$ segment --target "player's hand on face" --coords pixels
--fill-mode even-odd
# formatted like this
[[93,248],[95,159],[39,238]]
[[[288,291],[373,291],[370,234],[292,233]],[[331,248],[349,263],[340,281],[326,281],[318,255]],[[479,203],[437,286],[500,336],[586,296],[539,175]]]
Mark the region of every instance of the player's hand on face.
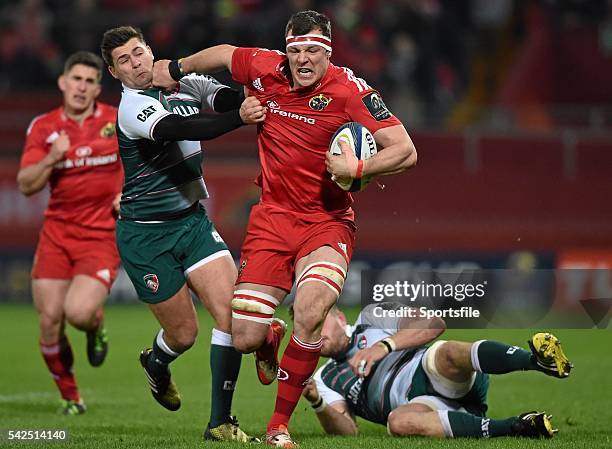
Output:
[[62,130],[57,138],[52,143],[50,151],[50,155],[54,162],[58,162],[64,158],[66,153],[70,148],[70,140],[67,134]]
[[242,120],[245,124],[255,124],[260,123],[264,121],[266,117],[267,108],[261,105],[260,101],[256,98],[252,96],[246,98],[241,105],[239,112]]
[[302,396],[310,402],[316,402],[319,398],[319,394],[315,383],[313,379],[310,379],[306,385],[302,393]]
[[354,355],[349,362],[350,367],[355,374],[362,378],[366,377],[370,374],[371,370],[375,363],[383,358],[387,355],[385,348],[378,344],[371,347],[361,350]]
[[170,75],[168,68],[170,60],[159,60],[154,63],[153,70],[153,78],[152,83],[154,86],[162,88],[166,90],[174,90],[178,84]]
[[354,178],[357,172],[358,159],[356,157],[346,141],[341,139],[339,143],[342,153],[339,155],[333,155],[328,152],[326,156],[326,169],[332,176],[332,180],[348,180]]

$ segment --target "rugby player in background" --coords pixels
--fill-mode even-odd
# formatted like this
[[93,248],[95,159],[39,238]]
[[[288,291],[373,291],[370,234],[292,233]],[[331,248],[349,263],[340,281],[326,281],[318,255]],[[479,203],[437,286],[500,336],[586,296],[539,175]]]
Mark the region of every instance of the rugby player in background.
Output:
[[79,50],[66,60],[63,73],[57,81],[63,96],[63,105],[34,119],[28,129],[17,181],[20,191],[28,197],[50,185],[50,197],[32,268],[32,295],[39,317],[41,354],[61,394],[63,413],[73,415],[84,413],[86,408],[78,389],[73,370],[73,351],[64,330],[66,322],[87,334],[87,358],[92,366],[101,366],[107,354],[108,340],[103,321],[103,305],[117,272],[119,259],[115,243],[115,224],[119,203],[123,175],[115,132],[117,108],[95,101],[101,91],[102,61],[96,54]]

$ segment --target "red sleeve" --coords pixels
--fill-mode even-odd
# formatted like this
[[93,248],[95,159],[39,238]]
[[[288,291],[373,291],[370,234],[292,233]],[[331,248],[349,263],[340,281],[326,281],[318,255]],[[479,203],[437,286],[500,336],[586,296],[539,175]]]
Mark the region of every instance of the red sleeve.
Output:
[[44,134],[44,126],[41,125],[40,121],[40,117],[36,117],[31,123],[27,131],[25,144],[20,163],[20,169],[40,162],[49,152],[49,145],[45,142],[46,137]]
[[232,77],[235,81],[243,85],[247,85],[250,83],[249,72],[252,65],[251,63],[258,50],[257,48],[249,48],[239,47],[234,50],[232,57],[232,68],[231,66]]
[[352,94],[347,101],[347,111],[352,121],[358,122],[364,125],[370,132],[374,133],[380,129],[402,124],[388,109],[384,103],[380,94],[374,90],[369,90],[364,92]]

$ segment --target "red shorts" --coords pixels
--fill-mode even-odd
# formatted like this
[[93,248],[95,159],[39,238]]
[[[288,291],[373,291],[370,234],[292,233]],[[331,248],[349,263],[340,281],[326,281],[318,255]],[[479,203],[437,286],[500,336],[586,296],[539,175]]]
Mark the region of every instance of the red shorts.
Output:
[[59,220],[46,219],[39,236],[39,241],[34,260],[32,274],[32,279],[71,279],[77,275],[86,275],[97,279],[110,289],[113,282],[116,277],[120,261],[119,255],[116,247],[114,230],[94,230]]
[[241,251],[240,267],[237,283],[253,283],[281,288],[289,292],[294,282],[295,274],[295,263],[303,257],[323,246],[330,246],[345,258],[348,264],[352,256],[355,236],[355,226],[352,221],[340,219],[327,219],[323,221],[313,221],[308,214],[298,214],[278,208],[258,204],[252,208],[247,229],[247,233]]

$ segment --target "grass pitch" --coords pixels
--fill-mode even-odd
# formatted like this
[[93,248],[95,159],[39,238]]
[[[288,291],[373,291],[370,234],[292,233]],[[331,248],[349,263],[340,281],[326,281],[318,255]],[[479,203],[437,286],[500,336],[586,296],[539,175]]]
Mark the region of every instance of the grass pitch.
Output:
[[[0,304],[0,428],[3,434],[0,446],[12,448],[41,447],[66,448],[162,448],[241,447],[235,444],[202,443],[201,434],[207,422],[209,406],[209,387],[208,347],[210,339],[211,321],[202,308],[198,308],[201,321],[199,340],[194,347],[173,364],[173,375],[183,397],[182,408],[177,412],[166,411],[153,400],[138,362],[139,351],[150,344],[159,327],[145,305],[108,307],[106,317],[111,344],[108,359],[100,368],[91,368],[86,362],[84,334],[70,329],[69,334],[75,353],[75,374],[88,408],[86,415],[69,417],[56,414],[59,396],[38,351],[38,328],[36,315],[32,306]],[[550,441],[504,438],[487,440],[410,438],[402,439],[387,437],[385,427],[359,420],[360,437],[325,437],[312,410],[302,399],[291,422],[291,433],[304,449],[384,448],[612,448],[612,333],[608,330],[557,330],[557,334],[575,367],[569,379],[559,380],[533,372],[493,376],[489,393],[489,417],[503,418],[534,409],[545,410],[553,415],[560,434]],[[257,382],[252,355],[244,357],[233,409],[245,431],[260,436],[273,409],[275,385],[266,388]],[[446,332],[443,338],[465,340],[494,339],[525,347],[532,330],[455,330]],[[64,429],[70,435],[65,442],[10,442],[6,441],[7,429]],[[358,312],[355,308],[347,314],[353,319]]]

